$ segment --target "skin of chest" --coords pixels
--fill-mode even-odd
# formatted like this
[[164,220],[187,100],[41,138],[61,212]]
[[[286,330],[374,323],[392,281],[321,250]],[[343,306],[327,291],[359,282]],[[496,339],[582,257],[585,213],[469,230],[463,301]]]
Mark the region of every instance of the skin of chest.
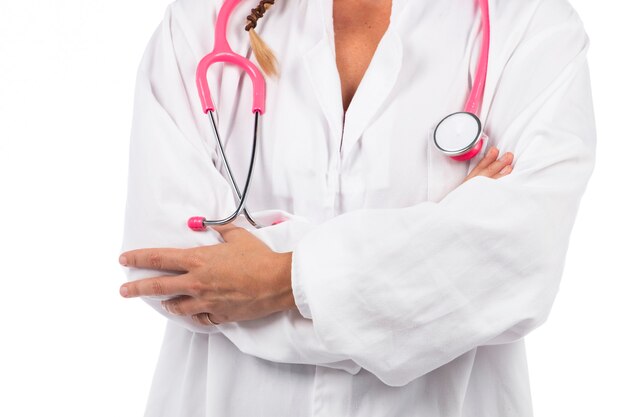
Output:
[[392,4],[391,0],[334,0],[333,5],[333,18],[335,38],[336,63],[340,77],[344,112],[346,111],[368,67],[380,40],[388,28]]

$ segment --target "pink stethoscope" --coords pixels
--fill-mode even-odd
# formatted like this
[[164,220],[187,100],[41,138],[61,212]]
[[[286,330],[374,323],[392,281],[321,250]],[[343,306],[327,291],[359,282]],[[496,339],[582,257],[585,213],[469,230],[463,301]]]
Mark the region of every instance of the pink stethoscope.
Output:
[[[218,14],[215,30],[215,41],[213,50],[201,59],[196,70],[196,82],[203,113],[208,114],[221,158],[226,169],[231,186],[239,201],[236,209],[231,215],[219,220],[209,220],[198,216],[189,218],[188,227],[195,231],[204,231],[210,226],[230,223],[243,213],[250,224],[256,228],[263,227],[253,219],[245,208],[245,204],[251,181],[256,154],[259,117],[265,112],[266,87],[264,77],[256,65],[244,57],[233,52],[226,38],[227,25],[232,12],[241,0],[225,0]],[[247,178],[242,193],[237,185],[226,157],[213,114],[215,110],[207,79],[207,71],[212,64],[221,62],[233,64],[245,69],[251,80],[253,92],[252,111],[255,116],[252,148]],[[490,21],[488,0],[477,0],[482,16],[482,45],[473,85],[463,111],[448,115],[438,123],[433,133],[433,140],[437,149],[456,161],[466,161],[477,155],[482,149],[485,137],[482,124],[476,113],[483,99],[487,72],[490,40]],[[280,223],[279,219],[272,224]]]

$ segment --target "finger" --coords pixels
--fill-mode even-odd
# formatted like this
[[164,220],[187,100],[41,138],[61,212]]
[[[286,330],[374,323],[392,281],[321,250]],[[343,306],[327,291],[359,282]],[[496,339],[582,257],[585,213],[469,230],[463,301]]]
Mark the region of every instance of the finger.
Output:
[[214,316],[209,316],[210,313],[208,313],[202,312],[204,313],[197,314],[192,316],[192,319],[197,322],[203,325],[216,325],[221,323],[215,320]]
[[497,174],[507,165],[511,164],[513,157],[512,153],[508,152],[498,160],[491,163],[485,170],[486,175],[491,177]]
[[230,223],[229,224],[210,226],[221,235],[225,243],[233,240],[242,233],[245,229],[234,225]]
[[511,165],[507,165],[497,174],[495,174],[493,178],[496,179],[498,179],[507,175],[511,173],[512,171],[512,167]]
[[120,288],[120,293],[123,297],[128,298],[143,296],[191,295],[192,291],[185,275],[178,276],[163,276],[143,279],[123,284]]
[[147,248],[128,251],[121,254],[119,260],[122,265],[138,268],[144,268],[160,270],[166,270],[188,272],[192,265],[190,261],[190,253],[188,249],[166,248]]
[[471,170],[466,179],[468,179],[476,176],[497,158],[499,152],[498,149],[492,146],[487,152],[481,161]]
[[483,158],[475,168],[482,169],[486,168],[486,167],[497,159],[499,152],[499,150],[494,146],[492,146],[487,152]]
[[206,304],[202,303],[197,299],[193,297],[187,296],[181,296],[166,300],[161,302],[162,306],[170,313],[176,315],[190,316],[196,314],[202,313],[207,310]]

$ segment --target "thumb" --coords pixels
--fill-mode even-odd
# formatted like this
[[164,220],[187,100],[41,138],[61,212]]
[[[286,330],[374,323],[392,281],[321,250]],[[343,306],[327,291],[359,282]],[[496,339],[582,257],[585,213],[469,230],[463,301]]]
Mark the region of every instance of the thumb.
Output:
[[231,223],[229,223],[222,225],[214,225],[210,227],[218,232],[226,243],[235,239],[239,231],[243,229],[243,228],[236,226]]

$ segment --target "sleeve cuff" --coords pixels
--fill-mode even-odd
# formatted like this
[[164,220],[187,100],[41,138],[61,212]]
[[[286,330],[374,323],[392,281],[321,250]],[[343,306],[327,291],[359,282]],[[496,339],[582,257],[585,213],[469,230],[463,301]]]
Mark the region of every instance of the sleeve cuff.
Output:
[[307,301],[303,283],[303,275],[301,274],[299,254],[299,250],[294,250],[292,253],[291,276],[291,282],[293,294],[296,306],[302,316],[308,319],[312,319],[312,317],[309,305]]

